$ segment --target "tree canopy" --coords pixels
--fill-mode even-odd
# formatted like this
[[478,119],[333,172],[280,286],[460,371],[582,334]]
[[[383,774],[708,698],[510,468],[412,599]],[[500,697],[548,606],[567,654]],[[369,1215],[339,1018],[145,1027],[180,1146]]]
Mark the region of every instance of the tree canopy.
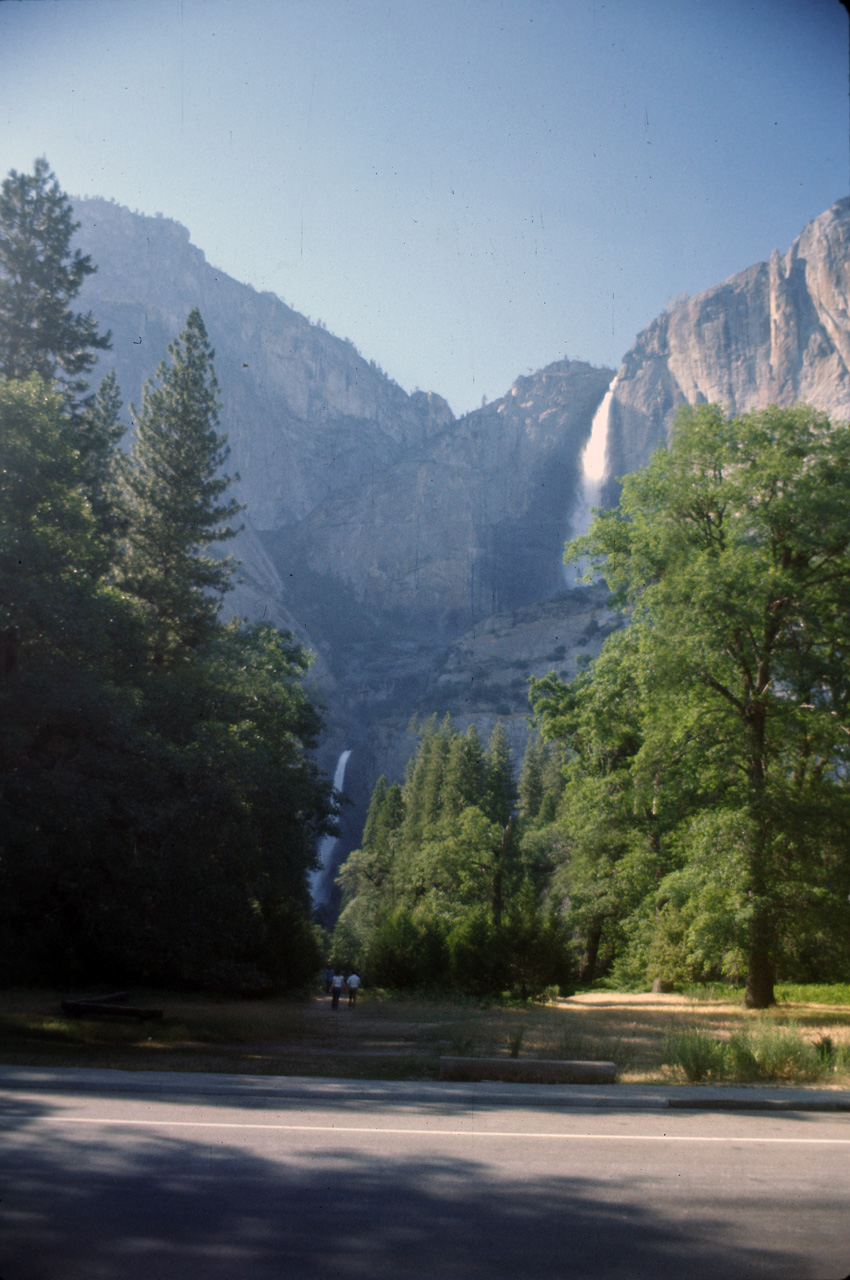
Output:
[[[814,951],[847,961],[836,927],[845,915],[850,869],[844,836],[848,750],[847,620],[850,613],[850,429],[801,404],[787,410],[774,407],[728,419],[716,405],[681,410],[668,448],[658,450],[644,470],[624,479],[619,508],[598,514],[587,536],[569,545],[569,559],[590,558],[630,614],[628,637],[611,640],[590,673],[569,687],[537,681],[532,695],[546,734],[565,740],[573,753],[567,776],[582,780],[570,811],[591,793],[594,770],[601,779],[594,822],[615,797],[617,773],[624,787],[620,815],[589,860],[607,888],[620,927],[647,964],[676,964],[696,977],[713,969],[746,973],[746,1003],[757,1008],[772,1002],[775,968],[815,963]],[[630,888],[615,867],[631,851]],[[599,749],[594,745],[587,714],[597,721]],[[586,821],[575,856],[590,837]]]
[[31,176],[11,171],[0,188],[0,376],[15,380],[38,374],[45,382],[55,382],[72,417],[79,410],[80,398],[87,389],[87,376],[96,361],[96,352],[110,347],[110,334],[99,335],[92,313],[76,313],[70,308],[86,277],[96,270],[89,256],[71,248],[72,236],[77,227],[67,195],[62,192],[45,158],[38,158]]
[[339,962],[356,965],[372,983],[392,987],[454,988],[480,995],[509,992],[525,997],[570,982],[571,970],[563,923],[546,909],[541,888],[525,860],[514,813],[515,787],[507,735],[498,721],[485,749],[474,726],[459,734],[448,718],[438,725],[434,717],[421,727],[419,748],[410,762],[404,786],[378,779],[364,829],[362,847],[350,855],[340,873],[344,904],[332,942]]
[[234,498],[224,498],[232,479],[221,472],[229,454],[225,438],[218,431],[218,387],[213,365],[214,357],[199,310],[192,310],[183,333],[169,347],[170,364],[163,362],[144,390],[141,412],[136,415],[136,433],[125,474],[129,520],[127,534],[128,552],[121,568],[127,588],[150,605],[152,613],[157,661],[165,661],[168,655],[199,643],[214,628],[221,599],[229,588],[232,562],[209,553],[212,545],[231,539],[236,532],[229,523],[243,508]]

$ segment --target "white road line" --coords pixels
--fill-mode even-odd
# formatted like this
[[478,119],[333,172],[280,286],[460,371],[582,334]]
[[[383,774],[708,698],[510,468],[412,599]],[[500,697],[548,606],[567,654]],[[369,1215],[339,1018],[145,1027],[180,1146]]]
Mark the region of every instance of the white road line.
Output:
[[[762,1144],[825,1145],[850,1145],[850,1138],[736,1136],[660,1134],[565,1133],[444,1129],[436,1128],[410,1128],[327,1125],[299,1125],[249,1122],[222,1122],[199,1120],[176,1121],[165,1119],[130,1119],[87,1117],[55,1117],[32,1117],[39,1124],[80,1124],[108,1126],[277,1131],[281,1132],[413,1136],[474,1138],[527,1139],[558,1141],[618,1141]],[[14,1119],[19,1122],[22,1116],[16,1115]],[[0,1121],[6,1118],[0,1114]]]

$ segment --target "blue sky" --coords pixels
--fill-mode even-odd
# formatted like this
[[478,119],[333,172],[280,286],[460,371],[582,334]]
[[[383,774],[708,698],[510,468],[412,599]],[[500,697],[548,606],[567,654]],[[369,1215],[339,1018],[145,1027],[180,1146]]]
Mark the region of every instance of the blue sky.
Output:
[[848,15],[836,0],[380,0],[9,0],[0,7],[0,172],[30,168],[36,155],[46,155],[66,192],[109,197],[149,214],[160,212],[183,223],[213,265],[282,299],[354,344],[404,387],[438,390],[459,414],[505,392],[516,375],[566,355],[616,367],[638,333],[675,294],[696,292],[788,245],[806,223],[848,192]]

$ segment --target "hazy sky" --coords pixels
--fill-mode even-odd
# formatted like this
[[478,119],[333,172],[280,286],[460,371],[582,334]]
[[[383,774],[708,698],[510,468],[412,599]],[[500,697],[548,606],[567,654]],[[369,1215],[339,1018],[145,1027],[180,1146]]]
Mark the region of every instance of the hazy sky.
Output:
[[46,155],[66,192],[110,197],[148,214],[159,212],[181,221],[212,264],[326,323],[405,387],[439,390],[459,413],[505,392],[516,375],[567,355],[616,366],[639,332],[675,294],[696,292],[788,245],[806,223],[848,192],[848,13],[836,0],[335,0],[8,0],[0,6],[0,175]]

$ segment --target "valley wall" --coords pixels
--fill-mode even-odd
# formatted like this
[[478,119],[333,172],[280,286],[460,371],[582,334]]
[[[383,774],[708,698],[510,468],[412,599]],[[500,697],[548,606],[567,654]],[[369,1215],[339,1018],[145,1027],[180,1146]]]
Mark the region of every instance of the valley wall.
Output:
[[[528,731],[527,678],[554,669],[568,679],[582,656],[593,657],[617,621],[603,587],[564,589],[560,555],[579,507],[581,454],[614,371],[567,359],[515,381],[505,396],[458,420],[437,392],[407,394],[346,342],[300,316],[275,296],[239,283],[210,265],[177,222],[135,214],[106,200],[74,201],[81,227],[76,241],[100,268],[85,284],[83,303],[113,335],[113,348],[97,372],[114,365],[125,400],[139,404],[142,389],[195,305],[200,308],[214,346],[222,401],[221,424],[229,439],[247,526],[231,549],[243,563],[227,609],[236,616],[267,619],[295,633],[315,654],[312,689],[328,710],[319,764],[331,775],[342,750],[351,749],[345,788],[355,803],[343,811],[338,858],[357,843],[372,786],[380,773],[399,779],[417,738],[408,729],[411,717],[450,713],[459,728],[475,722],[485,739],[497,718],[503,718],[518,757]],[[841,201],[810,224],[789,248],[659,315],[640,335],[622,362],[610,400],[604,504],[617,502],[617,478],[642,466],[668,434],[679,405],[718,401],[730,412],[803,399],[839,418],[850,418],[850,200]]]

